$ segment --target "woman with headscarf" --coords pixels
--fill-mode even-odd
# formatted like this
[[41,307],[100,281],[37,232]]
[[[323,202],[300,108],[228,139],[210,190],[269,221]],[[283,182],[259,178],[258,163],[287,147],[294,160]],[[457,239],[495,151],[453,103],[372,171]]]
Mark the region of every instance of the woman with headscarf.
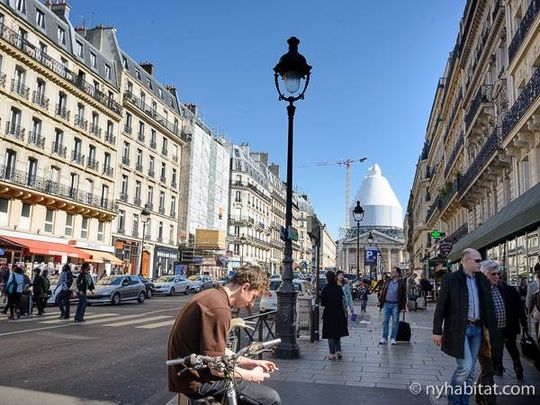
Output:
[[337,285],[334,271],[327,271],[326,276],[328,282],[322,291],[321,304],[324,308],[322,319],[323,317],[322,339],[328,339],[329,351],[328,360],[342,359],[341,338],[348,335],[347,322],[347,317],[344,305],[344,296],[342,288]]

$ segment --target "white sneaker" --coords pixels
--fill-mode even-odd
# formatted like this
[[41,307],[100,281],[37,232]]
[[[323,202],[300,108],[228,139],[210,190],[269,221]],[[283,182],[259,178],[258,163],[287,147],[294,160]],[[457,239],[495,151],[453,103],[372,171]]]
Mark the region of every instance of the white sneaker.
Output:
[[397,343],[395,339],[391,339],[391,345],[396,345]]
[[387,344],[387,340],[386,339],[382,339],[379,341],[379,344],[383,345],[381,344]]

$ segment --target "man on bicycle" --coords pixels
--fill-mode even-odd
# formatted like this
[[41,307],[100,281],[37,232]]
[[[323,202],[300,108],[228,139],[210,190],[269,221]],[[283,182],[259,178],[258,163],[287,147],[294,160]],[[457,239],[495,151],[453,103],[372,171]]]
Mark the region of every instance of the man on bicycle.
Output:
[[[250,304],[266,290],[268,282],[266,272],[254,265],[245,265],[238,270],[229,284],[201,292],[188,302],[178,315],[172,329],[168,343],[168,359],[174,359],[195,353],[210,356],[220,356],[233,353],[226,346],[231,320],[231,307],[242,308]],[[273,362],[240,357],[235,370],[236,390],[239,404],[281,405],[280,395],[274,389],[260,384],[277,367]],[[169,391],[182,393],[190,398],[198,399],[208,397],[220,398],[225,394],[227,383],[223,374],[214,370],[205,369],[198,371],[189,370],[179,375],[183,366],[169,367]]]

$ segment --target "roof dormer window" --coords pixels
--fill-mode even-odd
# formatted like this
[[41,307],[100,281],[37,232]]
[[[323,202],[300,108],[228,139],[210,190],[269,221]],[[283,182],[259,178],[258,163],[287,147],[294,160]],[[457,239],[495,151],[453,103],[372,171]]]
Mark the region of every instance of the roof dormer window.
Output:
[[83,46],[81,42],[80,41],[76,41],[75,52],[78,57],[82,58],[83,56]]
[[105,74],[107,79],[110,80],[111,80],[112,76],[111,75],[112,71],[111,73],[111,67],[109,65],[105,64]]
[[93,69],[97,69],[97,60],[96,53],[95,55],[92,51],[90,54],[90,58],[91,66]]
[[17,0],[16,3],[16,8],[19,12],[24,13],[26,13],[25,4],[25,0]]
[[141,80],[141,77],[140,72],[137,68],[135,71],[136,75],[136,78],[139,80]]
[[65,30],[61,27],[60,26],[58,27],[57,36],[58,42],[63,45],[67,44],[66,43],[66,34]]
[[43,29],[45,29],[45,17],[44,13],[40,10],[36,9],[36,22],[37,26]]
[[124,56],[122,56],[122,63],[124,68],[127,69],[128,69],[128,62],[126,57]]

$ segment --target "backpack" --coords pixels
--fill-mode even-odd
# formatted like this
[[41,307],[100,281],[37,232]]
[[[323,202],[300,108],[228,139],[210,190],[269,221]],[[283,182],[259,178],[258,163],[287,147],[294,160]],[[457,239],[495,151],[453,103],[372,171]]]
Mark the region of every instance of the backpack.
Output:
[[73,283],[73,274],[69,271],[68,271],[66,276],[67,284],[68,289],[70,289]]

